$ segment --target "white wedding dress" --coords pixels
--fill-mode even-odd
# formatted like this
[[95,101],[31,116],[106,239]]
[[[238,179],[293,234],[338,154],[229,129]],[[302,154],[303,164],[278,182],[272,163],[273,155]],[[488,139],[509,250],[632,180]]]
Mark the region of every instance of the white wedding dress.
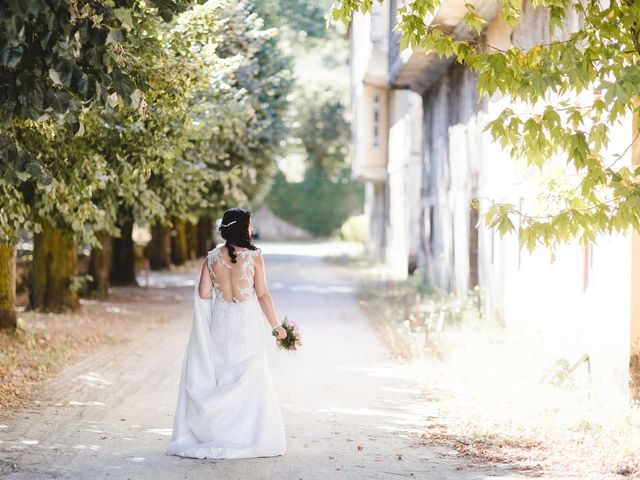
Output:
[[267,361],[265,320],[254,290],[254,259],[260,252],[247,249],[236,249],[237,263],[225,260],[226,247],[219,247],[209,252],[207,262],[213,285],[213,298],[201,298],[196,284],[194,303],[194,317],[191,334],[183,363],[178,400],[171,441],[166,450],[168,454],[186,457],[222,459],[277,456],[285,453],[285,436],[282,416]]

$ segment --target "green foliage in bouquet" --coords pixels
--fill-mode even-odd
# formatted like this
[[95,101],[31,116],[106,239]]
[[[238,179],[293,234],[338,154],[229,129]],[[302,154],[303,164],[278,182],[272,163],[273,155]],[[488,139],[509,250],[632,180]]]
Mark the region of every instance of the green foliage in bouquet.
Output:
[[281,325],[286,331],[288,335],[283,339],[278,339],[277,342],[279,348],[283,350],[292,351],[296,351],[302,344],[302,338],[300,333],[298,324],[295,322],[289,322],[286,316]]

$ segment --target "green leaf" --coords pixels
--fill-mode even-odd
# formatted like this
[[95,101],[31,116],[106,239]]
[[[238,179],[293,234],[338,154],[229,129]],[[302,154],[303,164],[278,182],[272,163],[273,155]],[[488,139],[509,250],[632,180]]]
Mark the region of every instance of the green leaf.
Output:
[[69,95],[65,91],[49,88],[45,95],[45,102],[48,108],[51,108],[54,112],[62,115],[68,112],[69,104]]
[[11,43],[7,43],[0,46],[0,65],[6,68],[11,69],[15,68],[20,62],[22,58],[23,48],[21,45],[11,45]]
[[129,32],[133,27],[133,19],[131,14],[131,10],[127,8],[122,7],[113,9],[114,14],[122,24],[125,29]]

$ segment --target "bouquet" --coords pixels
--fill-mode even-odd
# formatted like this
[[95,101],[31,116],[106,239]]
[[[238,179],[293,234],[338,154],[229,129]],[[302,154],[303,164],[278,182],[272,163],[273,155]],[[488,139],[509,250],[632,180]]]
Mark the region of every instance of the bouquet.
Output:
[[300,333],[298,324],[295,322],[289,322],[286,316],[281,325],[285,330],[287,334],[285,338],[276,340],[277,345],[280,349],[290,351],[296,351],[302,344],[302,338]]

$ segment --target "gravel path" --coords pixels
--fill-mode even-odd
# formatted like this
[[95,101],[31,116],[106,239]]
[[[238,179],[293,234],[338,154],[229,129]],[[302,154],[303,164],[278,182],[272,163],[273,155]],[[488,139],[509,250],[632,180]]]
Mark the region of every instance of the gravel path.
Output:
[[270,362],[286,424],[288,447],[286,455],[278,458],[217,461],[184,459],[165,455],[163,450],[170,436],[181,362],[190,327],[192,287],[188,285],[194,275],[177,274],[151,277],[153,289],[140,290],[140,302],[121,305],[136,340],[102,347],[70,367],[43,388],[38,407],[12,415],[0,425],[0,478],[13,479],[185,479],[276,480],[391,479],[484,479],[489,477],[516,478],[512,473],[497,467],[471,466],[448,451],[419,446],[419,431],[430,413],[428,400],[424,399],[402,366],[389,357],[360,310],[356,298],[357,282],[342,269],[323,262],[322,254],[335,247],[325,245],[272,245],[264,246],[270,285],[279,314],[300,321],[305,345],[295,354],[279,352],[270,347]]

